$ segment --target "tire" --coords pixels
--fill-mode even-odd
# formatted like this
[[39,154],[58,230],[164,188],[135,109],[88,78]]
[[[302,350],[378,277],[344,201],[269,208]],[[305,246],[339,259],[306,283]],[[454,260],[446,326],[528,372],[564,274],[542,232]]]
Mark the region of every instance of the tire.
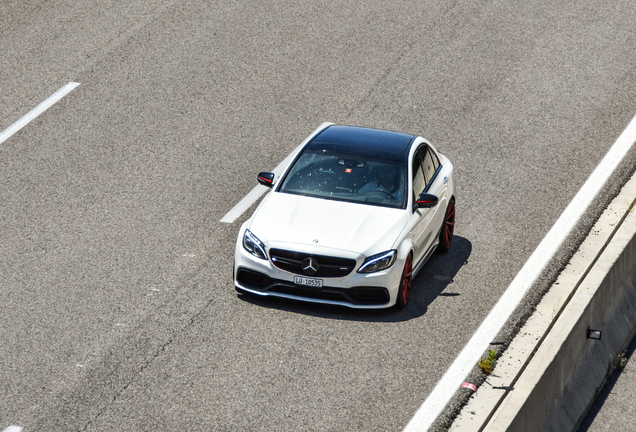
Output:
[[440,234],[438,249],[441,252],[447,252],[450,248],[452,241],[454,233],[455,217],[455,199],[451,198],[445,215]]
[[409,254],[407,257],[404,268],[401,278],[396,302],[396,306],[400,309],[404,309],[408,302],[410,296],[412,283],[412,254]]

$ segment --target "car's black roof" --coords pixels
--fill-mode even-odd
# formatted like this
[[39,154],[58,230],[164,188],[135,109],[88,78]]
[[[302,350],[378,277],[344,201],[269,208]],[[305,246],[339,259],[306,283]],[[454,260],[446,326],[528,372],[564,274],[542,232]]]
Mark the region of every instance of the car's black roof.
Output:
[[407,161],[410,148],[415,136],[398,132],[360,127],[336,125],[331,125],[315,136],[306,148],[313,150],[325,150],[368,157],[398,161],[402,162]]

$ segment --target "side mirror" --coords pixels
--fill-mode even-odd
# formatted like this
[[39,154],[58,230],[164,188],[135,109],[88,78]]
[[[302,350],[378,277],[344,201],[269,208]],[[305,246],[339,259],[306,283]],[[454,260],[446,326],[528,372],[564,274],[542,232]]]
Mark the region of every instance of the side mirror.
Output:
[[432,194],[426,193],[422,193],[418,196],[416,204],[417,209],[418,208],[430,208],[435,207],[438,203],[438,197]]
[[260,184],[270,188],[272,187],[275,174],[271,172],[262,172],[258,174],[258,181]]

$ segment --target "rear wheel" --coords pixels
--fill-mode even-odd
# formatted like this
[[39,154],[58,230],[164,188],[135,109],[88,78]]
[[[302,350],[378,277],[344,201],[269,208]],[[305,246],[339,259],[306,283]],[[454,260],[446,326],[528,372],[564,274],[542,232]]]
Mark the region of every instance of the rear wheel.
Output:
[[450,248],[453,237],[454,232],[455,218],[455,201],[453,197],[448,206],[440,234],[438,250],[442,252],[447,252]]
[[402,275],[400,282],[400,286],[398,291],[398,295],[396,303],[397,307],[401,309],[405,308],[408,302],[410,296],[412,281],[412,254],[409,254],[407,257]]

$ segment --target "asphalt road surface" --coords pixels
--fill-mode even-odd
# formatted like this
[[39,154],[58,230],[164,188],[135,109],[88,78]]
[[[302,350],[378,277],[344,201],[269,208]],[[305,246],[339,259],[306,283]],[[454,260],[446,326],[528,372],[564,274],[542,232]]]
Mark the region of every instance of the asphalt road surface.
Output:
[[[0,146],[0,431],[13,424],[29,431],[181,430],[196,431],[399,431],[404,427],[636,111],[636,7],[632,2],[468,1],[189,1],[168,0],[117,2],[6,0],[0,2],[0,132],[70,81],[82,84]],[[436,254],[416,279],[409,309],[369,312],[239,296],[233,289],[231,271],[236,233],[249,212],[232,224],[218,222],[256,183],[256,173],[274,167],[323,121],[391,129],[425,136],[455,163],[458,185],[456,238],[449,254]],[[632,151],[577,233],[584,233],[614,190],[635,170]],[[576,244],[576,235],[545,275],[550,280]]]

